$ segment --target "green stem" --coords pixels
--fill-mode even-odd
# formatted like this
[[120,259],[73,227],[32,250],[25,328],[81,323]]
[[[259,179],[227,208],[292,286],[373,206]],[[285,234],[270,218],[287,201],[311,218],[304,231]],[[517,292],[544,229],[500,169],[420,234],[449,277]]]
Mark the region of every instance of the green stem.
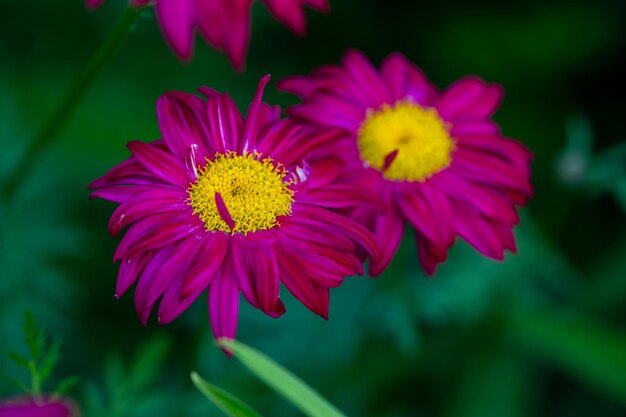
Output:
[[32,360],[29,365],[31,376],[31,380],[32,394],[35,398],[39,398],[41,394],[41,382],[39,372],[36,363]]
[[142,9],[132,8],[127,9],[106,39],[88,63],[74,80],[56,109],[33,140],[22,154],[13,172],[9,177],[3,187],[3,195],[9,200],[27,175],[28,169],[32,166],[34,161],[54,140],[65,126],[91,86],[100,74],[120,49],[141,13]]

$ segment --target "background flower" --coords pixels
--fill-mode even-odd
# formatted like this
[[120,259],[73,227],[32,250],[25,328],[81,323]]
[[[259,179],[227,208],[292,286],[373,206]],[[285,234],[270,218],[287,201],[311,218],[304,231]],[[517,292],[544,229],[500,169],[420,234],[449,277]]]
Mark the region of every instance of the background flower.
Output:
[[349,182],[359,182],[378,193],[379,199],[388,205],[385,213],[357,210],[355,217],[372,229],[383,244],[385,255],[381,262],[371,262],[370,272],[375,275],[381,274],[393,257],[402,239],[405,219],[415,228],[419,257],[426,273],[434,274],[437,264],[446,261],[448,250],[458,234],[486,256],[502,261],[505,249],[516,251],[512,228],[519,220],[514,205],[525,205],[532,191],[530,183],[530,153],[518,143],[501,135],[498,127],[491,119],[501,101],[502,89],[473,77],[461,79],[440,94],[419,69],[400,54],[392,54],[383,62],[379,73],[361,52],[348,51],[341,66],[322,67],[307,77],[291,77],[280,83],[282,89],[299,95],[304,102],[287,110],[295,119],[321,126],[342,126],[352,133],[353,146],[342,154],[352,169],[345,180]]
[[378,246],[366,229],[332,209],[377,204],[368,193],[353,186],[333,184],[343,169],[341,161],[333,157],[332,147],[348,138],[342,130],[306,128],[278,118],[281,109],[260,102],[269,76],[263,79],[244,120],[228,95],[202,88],[206,101],[189,94],[173,92],[161,98],[157,106],[163,140],[149,144],[135,141],[128,144],[133,156],[91,184],[97,190],[91,195],[120,203],[108,224],[112,235],[129,226],[114,255],[114,261],[121,261],[116,294],[118,298],[138,279],[135,301],[140,320],[145,324],[157,300],[162,296],[158,317],[161,324],[169,323],[181,313],[207,288],[211,321],[215,337],[234,337],[237,324],[240,291],[252,305],[273,317],[281,316],[286,310],[279,296],[280,283],[313,312],[328,319],[329,289],[340,285],[344,277],[364,273],[356,250],[364,250],[376,260],[379,255]]
[[[209,43],[216,49],[224,51],[235,68],[241,69],[245,62],[245,58],[250,40],[251,12],[252,5],[254,0],[156,0],[155,4],[158,20],[166,40],[178,56],[184,60],[190,60],[193,54],[195,33],[198,29]],[[305,35],[306,24],[304,8],[308,6],[322,12],[329,12],[328,0],[263,0],[273,16],[299,35]],[[105,0],[86,0],[87,6],[91,8],[99,7]],[[142,7],[148,4],[150,0],[131,0],[131,4],[135,7]]]
[[68,400],[61,398],[54,399],[50,398],[40,398],[38,399],[23,397],[5,399],[0,401],[0,417],[78,417],[80,414],[75,405]]

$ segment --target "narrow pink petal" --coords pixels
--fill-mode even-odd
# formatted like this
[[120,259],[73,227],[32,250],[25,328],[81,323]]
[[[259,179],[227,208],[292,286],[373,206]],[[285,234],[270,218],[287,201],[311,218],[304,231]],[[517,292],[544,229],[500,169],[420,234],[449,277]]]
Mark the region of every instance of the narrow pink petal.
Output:
[[172,214],[168,212],[151,215],[132,224],[126,232],[117,247],[113,257],[113,261],[119,261],[124,258],[128,257],[132,248],[133,248],[150,232],[160,227],[160,225],[171,221]]
[[348,72],[359,86],[364,94],[367,94],[367,101],[365,104],[369,107],[376,107],[385,102],[390,102],[392,99],[390,92],[379,73],[366,56],[362,52],[350,49],[344,56],[343,63]]
[[216,152],[223,153],[228,150],[238,150],[243,124],[243,120],[236,105],[230,97],[226,94],[221,95],[207,100],[207,109],[209,136],[209,140],[213,148]]
[[326,156],[333,150],[335,146],[350,140],[350,132],[339,128],[326,128],[322,129],[301,129],[295,132],[289,144],[283,148],[275,150],[273,153],[274,157],[286,166],[291,166],[305,160],[309,159],[314,160],[318,157]]
[[505,247],[510,245],[510,236],[500,234],[500,229],[494,226],[497,222],[491,222],[480,215],[461,206],[456,209],[455,227],[461,237],[485,256],[498,260],[502,260]]
[[208,131],[204,120],[205,116],[205,106],[203,101],[199,98],[191,94],[176,92],[170,92],[159,98],[157,102],[157,112],[160,129],[163,135],[163,139],[172,153],[180,159],[184,159],[190,147],[194,145],[198,147],[200,160],[203,161],[207,156],[211,155],[214,150],[210,148],[207,137]]
[[490,187],[486,187],[455,175],[442,175],[440,181],[445,187],[443,188],[452,200],[456,201],[455,205],[465,203],[471,206],[476,210],[483,215],[493,219],[510,225],[515,224],[519,221],[519,217],[512,203],[506,194]]
[[226,206],[224,201],[220,193],[216,192],[214,196],[217,210],[221,218],[227,225],[232,232],[236,225]]
[[130,258],[126,258],[121,261],[116,286],[115,298],[120,298],[130,287],[135,282],[139,275],[145,268],[147,264],[151,261],[155,253],[156,252],[146,252],[148,253],[143,253]]
[[309,273],[314,273],[315,271],[307,271],[298,260],[298,255],[292,252],[286,246],[282,246],[282,250],[276,251],[278,263],[281,273],[280,272],[281,279],[286,288],[301,302],[314,313],[323,316],[328,310],[328,305],[324,305],[325,300],[321,299],[315,286],[312,281],[308,276]]
[[[172,255],[174,248],[173,246],[169,246],[156,252],[141,272],[139,280],[144,282],[150,282],[154,280],[159,269],[168,258]],[[139,288],[135,288],[135,305],[137,313],[141,322],[144,326],[146,325],[153,307],[145,303],[146,297],[141,293]],[[145,291],[145,283],[140,290]]]
[[300,0],[263,0],[273,17],[286,25],[291,30],[300,36],[304,35],[306,28],[306,18],[304,13],[303,6],[300,2]]
[[312,98],[301,104],[288,109],[287,113],[293,118],[321,126],[334,127],[342,127],[354,132],[358,129],[366,114],[367,107],[361,103],[353,100],[348,100],[337,96],[325,95],[314,95]]
[[243,69],[250,36],[250,13],[252,0],[205,0],[197,2],[198,14],[198,20],[201,31],[211,45],[217,48],[225,51],[234,68],[239,70]]
[[225,264],[220,275],[212,283],[209,288],[208,295],[209,312],[212,330],[213,334],[216,339],[223,337],[234,339],[236,334],[237,323],[239,307],[239,291],[237,285],[235,276],[233,276],[232,268]]
[[530,183],[528,168],[521,170],[512,164],[486,152],[482,152],[467,148],[460,147],[456,150],[453,163],[451,167],[451,171],[457,172],[474,181],[501,187],[505,187],[522,192],[528,195],[532,194],[532,187]]
[[118,203],[122,203],[145,192],[150,192],[158,190],[163,190],[166,192],[180,192],[180,189],[163,184],[156,184],[154,185],[117,185],[107,186],[91,193],[89,197],[90,199],[97,198],[102,198],[102,199]]
[[502,137],[498,135],[463,135],[458,138],[457,143],[460,148],[478,152],[482,152],[492,156],[496,156],[504,161],[512,163],[526,177],[530,178],[530,164],[533,154],[520,143],[514,140]]
[[104,0],[86,0],[85,3],[87,8],[90,9],[94,9],[99,7],[106,1]]
[[188,197],[187,192],[180,190],[171,190],[157,189],[155,190],[148,190],[124,202],[115,210],[110,219],[109,224],[109,231],[112,236],[116,236],[124,227],[146,216],[158,213],[167,212],[172,212],[173,217],[186,211],[191,217],[192,210],[187,201]]
[[241,149],[236,149],[239,151],[249,151],[255,149],[257,140],[258,131],[266,119],[261,116],[261,107],[264,90],[270,79],[270,75],[268,74],[261,79],[257,88],[254,98],[249,107],[248,110],[245,123],[243,129],[243,141]]
[[154,214],[145,217],[132,224],[122,239],[115,252],[114,257],[114,261],[120,260],[125,257],[133,256],[138,253],[150,250],[158,249],[167,245],[185,238],[195,233],[202,232],[203,226],[202,222],[198,219],[185,214],[174,217],[169,211],[161,214]]
[[298,95],[303,98],[306,98],[319,88],[319,84],[317,80],[312,77],[308,76],[291,76],[281,80],[277,84],[277,89],[280,91],[291,93]]
[[346,252],[354,252],[356,247],[355,242],[343,234],[339,234],[332,230],[323,229],[314,227],[307,223],[299,223],[297,218],[291,216],[284,221],[281,226],[280,232],[292,238],[297,241],[304,241],[320,243],[321,242],[326,242],[339,250],[342,250]]
[[416,229],[416,237],[418,253],[418,257],[423,268],[427,275],[432,276],[435,274],[438,265],[444,262],[447,258],[447,252],[443,252],[443,256],[437,256],[436,251],[432,251],[433,243],[421,236]]
[[196,23],[196,0],[158,0],[156,3],[156,14],[163,33],[170,46],[181,59],[187,61],[191,59],[193,52],[193,42],[194,26]]
[[320,187],[309,191],[299,196],[299,200],[304,203],[316,205],[329,208],[347,208],[357,206],[366,206],[378,211],[383,211],[387,208],[387,204],[377,195],[370,190],[349,185],[337,184],[331,184],[324,187]]
[[298,205],[293,208],[294,216],[299,216],[298,220],[302,223],[307,223],[315,227],[326,228],[334,228],[348,236],[366,250],[373,260],[377,261],[381,257],[380,247],[372,234],[361,225],[346,217],[324,209],[303,205]]
[[93,189],[100,188],[111,185],[121,185],[154,183],[161,182],[157,178],[153,178],[151,173],[138,161],[136,157],[132,156],[131,157],[112,168],[103,176],[95,180],[89,184],[88,188]]
[[389,204],[386,212],[376,215],[373,232],[379,242],[381,242],[381,257],[377,260],[371,260],[369,267],[370,276],[378,276],[385,270],[390,263],[398,248],[402,239],[404,232],[404,218],[397,210],[394,204]]
[[497,124],[490,120],[467,120],[465,121],[461,121],[453,124],[450,131],[451,137],[458,138],[468,135],[491,136],[499,136],[499,128]]
[[500,86],[493,84],[487,84],[479,78],[473,77],[466,77],[456,82],[445,90],[435,104],[435,107],[443,119],[447,121],[468,120],[485,118],[490,116],[497,110],[503,95],[503,91]]
[[175,279],[165,291],[162,299],[159,305],[158,316],[158,322],[161,326],[171,322],[175,319],[191,305],[206,288],[206,287],[199,288],[185,296],[182,295],[183,279]]
[[293,138],[297,137],[303,128],[300,124],[294,123],[290,120],[286,119],[282,119],[271,124],[268,129],[261,134],[257,139],[257,150],[264,154],[270,154],[277,160],[281,161],[281,163],[289,165],[289,162],[283,161],[283,155],[288,154],[293,147]]
[[424,105],[429,104],[436,92],[434,88],[423,73],[401,53],[392,53],[381,63],[381,75],[390,90],[392,100],[395,101],[403,99],[410,95],[417,103]]
[[170,154],[149,144],[138,141],[131,141],[126,145],[129,149],[142,165],[156,177],[168,183],[179,186],[185,189],[189,186],[189,182],[185,174],[185,169],[181,161]]
[[186,273],[182,280],[183,284],[181,291],[181,295],[185,298],[196,292],[207,288],[211,281],[215,278],[229,247],[229,236],[221,232],[203,234],[204,238],[201,243],[201,247],[195,261]]
[[240,266],[240,271],[237,278],[240,289],[250,304],[260,309],[271,317],[278,317],[285,312],[284,305],[280,302],[279,297],[280,284],[278,267],[274,250],[274,246],[268,247],[260,247],[256,249],[235,249],[239,252],[238,259]]

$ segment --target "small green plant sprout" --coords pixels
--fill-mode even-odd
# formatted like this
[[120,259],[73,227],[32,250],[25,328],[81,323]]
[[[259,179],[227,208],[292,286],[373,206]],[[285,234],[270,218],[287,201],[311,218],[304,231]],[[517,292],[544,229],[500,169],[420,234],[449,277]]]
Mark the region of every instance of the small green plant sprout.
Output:
[[23,331],[28,352],[26,356],[16,352],[11,352],[10,357],[18,366],[26,370],[30,375],[30,385],[13,378],[7,377],[6,378],[29,396],[40,400],[43,396],[56,398],[61,396],[68,392],[78,381],[78,377],[68,377],[60,380],[50,395],[44,389],[44,385],[50,378],[60,358],[60,352],[62,343],[60,338],[55,338],[50,341],[43,328],[39,327],[31,312],[26,312],[23,327]]

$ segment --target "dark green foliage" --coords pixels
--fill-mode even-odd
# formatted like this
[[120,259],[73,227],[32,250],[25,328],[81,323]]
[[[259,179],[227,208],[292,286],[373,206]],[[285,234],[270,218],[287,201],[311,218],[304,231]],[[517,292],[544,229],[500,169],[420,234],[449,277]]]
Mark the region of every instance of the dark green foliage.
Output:
[[[0,197],[0,373],[18,384],[0,381],[0,398],[32,390],[23,370],[36,360],[43,390],[65,392],[76,380],[61,380],[69,374],[81,377],[70,393],[89,417],[207,416],[219,413],[188,380],[192,369],[267,416],[293,417],[302,414],[213,346],[204,295],[174,323],[159,328],[154,317],[145,329],[136,318],[132,290],[118,301],[114,297],[117,266],[110,262],[117,241],[105,233],[114,204],[88,200],[87,184],[127,156],[126,141],[159,139],[154,101],[166,90],[194,91],[201,84],[229,92],[244,110],[261,75],[273,73],[265,100],[285,106],[296,98],[276,92],[273,83],[287,75],[306,73],[318,66],[338,62],[346,47],[362,49],[376,62],[398,49],[419,65],[440,89],[463,75],[474,74],[505,86],[506,96],[496,118],[505,135],[518,139],[534,152],[533,171],[534,196],[515,231],[520,251],[500,263],[485,259],[460,240],[433,280],[425,278],[419,267],[410,230],[392,266],[381,279],[351,278],[332,293],[329,322],[314,316],[282,290],[288,314],[276,321],[242,303],[238,334],[241,341],[269,355],[318,390],[320,394],[348,416],[543,417],[620,416],[626,414],[624,327],[626,320],[626,152],[623,122],[626,107],[621,88],[626,70],[621,60],[626,42],[621,1],[577,2],[449,2],[331,0],[331,14],[308,13],[308,36],[299,39],[275,22],[259,3],[253,10],[252,41],[245,74],[233,73],[225,57],[198,41],[194,62],[182,66],[165,45],[150,11],[141,16],[131,36],[91,89],[53,146],[28,168],[23,182],[10,201]],[[95,13],[86,12],[81,1],[67,2],[4,0],[0,4],[0,182],[4,181],[76,76],[121,15],[127,0],[111,0]],[[23,339],[22,318],[28,309],[54,338],[41,337],[40,326],[26,325]],[[62,356],[52,340],[63,339]]]

